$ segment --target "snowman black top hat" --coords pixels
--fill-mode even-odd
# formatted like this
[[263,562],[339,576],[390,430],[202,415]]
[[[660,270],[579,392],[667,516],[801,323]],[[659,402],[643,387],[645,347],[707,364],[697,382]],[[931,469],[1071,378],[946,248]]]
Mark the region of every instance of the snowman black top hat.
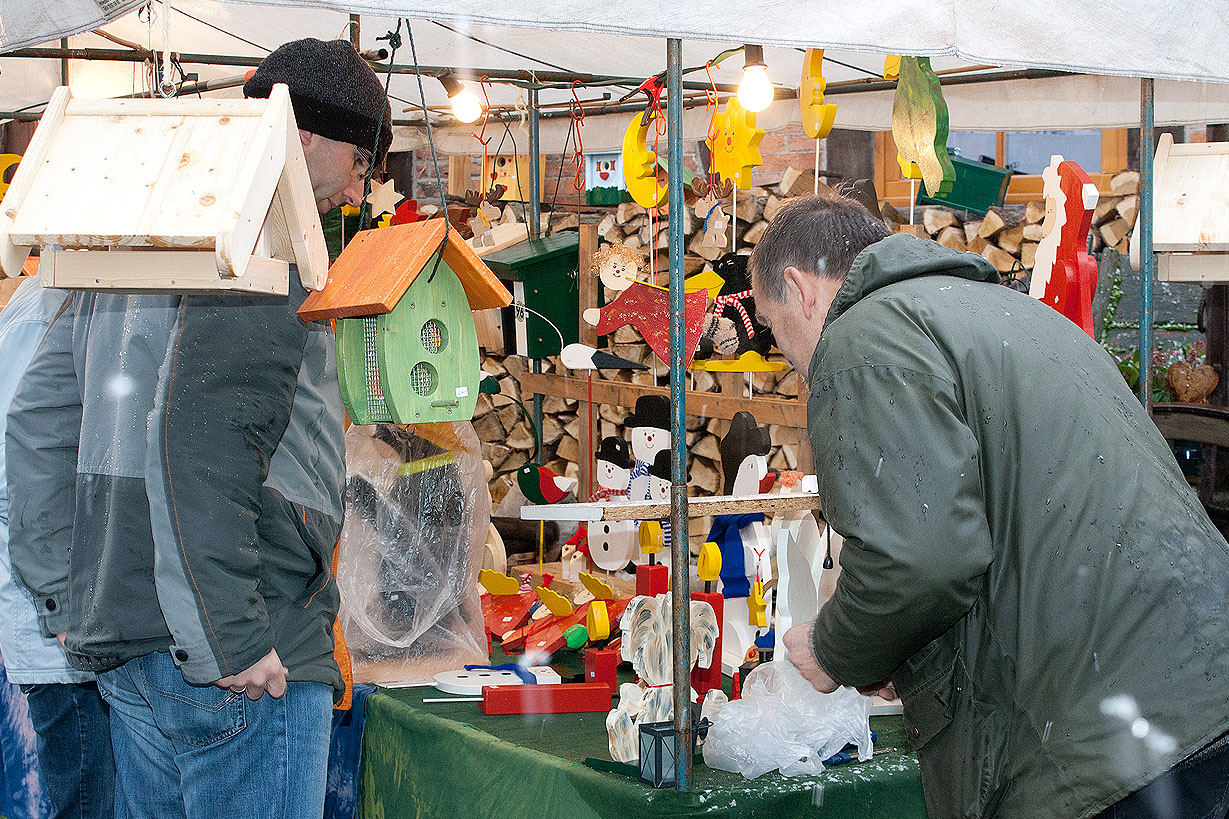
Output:
[[[671,450],[662,450],[657,453],[653,462],[648,469],[650,475],[659,479],[667,481],[672,481],[671,458]],[[689,474],[685,474],[684,479],[689,481]]]
[[606,461],[612,463],[618,468],[631,469],[634,465],[634,459],[630,453],[628,444],[621,438],[611,436],[603,439],[596,455],[596,461]]
[[636,401],[635,411],[626,417],[625,424],[626,428],[649,427],[670,430],[670,403],[667,397],[659,395],[640,396]]

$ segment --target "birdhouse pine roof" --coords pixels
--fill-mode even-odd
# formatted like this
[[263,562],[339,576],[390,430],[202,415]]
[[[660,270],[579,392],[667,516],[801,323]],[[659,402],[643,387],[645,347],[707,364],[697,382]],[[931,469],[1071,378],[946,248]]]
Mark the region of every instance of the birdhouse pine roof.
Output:
[[299,317],[306,321],[387,314],[394,308],[420,273],[430,273],[433,258],[442,245],[443,262],[459,277],[472,311],[509,306],[512,298],[510,293],[456,230],[448,230],[446,244],[444,219],[430,219],[415,223],[361,231],[354,236],[330,268],[324,289],[310,294],[298,311]]

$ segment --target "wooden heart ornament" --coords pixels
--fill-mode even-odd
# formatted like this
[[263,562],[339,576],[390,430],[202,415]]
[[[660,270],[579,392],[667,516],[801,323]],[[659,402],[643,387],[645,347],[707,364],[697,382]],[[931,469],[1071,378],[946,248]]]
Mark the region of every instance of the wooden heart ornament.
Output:
[[1187,361],[1178,361],[1169,367],[1166,374],[1166,381],[1179,403],[1206,404],[1208,396],[1214,391],[1219,382],[1219,374],[1210,366],[1205,364],[1193,369]]

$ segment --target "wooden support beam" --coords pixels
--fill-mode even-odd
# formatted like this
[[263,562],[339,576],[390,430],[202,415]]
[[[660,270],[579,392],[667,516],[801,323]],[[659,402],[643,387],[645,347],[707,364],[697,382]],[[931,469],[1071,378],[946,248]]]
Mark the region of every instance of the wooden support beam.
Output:
[[[598,307],[598,279],[591,274],[592,259],[598,248],[599,239],[597,224],[580,224],[579,229],[578,266],[577,279],[579,294],[578,305],[581,312],[590,307]],[[597,414],[588,402],[586,398],[580,400],[578,416],[580,421],[579,440],[581,456],[578,465],[579,495],[582,490],[586,499],[595,488],[592,472],[595,448],[599,446],[597,428]],[[596,328],[582,319],[579,323],[579,342],[596,348],[597,340]]]
[[472,183],[471,157],[466,155],[454,155],[449,157],[448,178],[448,194],[464,198]]
[[[777,425],[794,428],[807,428],[806,403],[797,399],[761,398],[748,399],[709,392],[687,390],[687,413],[692,416],[730,420],[739,410],[752,413],[760,425]],[[589,386],[585,378],[525,372],[518,379],[523,393],[556,397],[583,402],[587,401]],[[637,398],[646,395],[669,396],[669,388],[609,381],[595,377],[592,384],[592,394],[594,403],[634,408]]]

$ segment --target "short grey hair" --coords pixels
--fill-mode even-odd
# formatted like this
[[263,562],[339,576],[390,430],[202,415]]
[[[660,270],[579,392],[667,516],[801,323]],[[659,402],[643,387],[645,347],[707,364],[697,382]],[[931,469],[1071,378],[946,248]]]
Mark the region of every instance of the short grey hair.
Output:
[[783,270],[792,266],[814,275],[836,281],[843,281],[857,255],[868,246],[890,235],[887,225],[860,203],[840,197],[819,196],[805,198],[790,204],[779,211],[756,246],[749,263],[751,273],[764,293],[778,302],[784,302],[787,293]]

